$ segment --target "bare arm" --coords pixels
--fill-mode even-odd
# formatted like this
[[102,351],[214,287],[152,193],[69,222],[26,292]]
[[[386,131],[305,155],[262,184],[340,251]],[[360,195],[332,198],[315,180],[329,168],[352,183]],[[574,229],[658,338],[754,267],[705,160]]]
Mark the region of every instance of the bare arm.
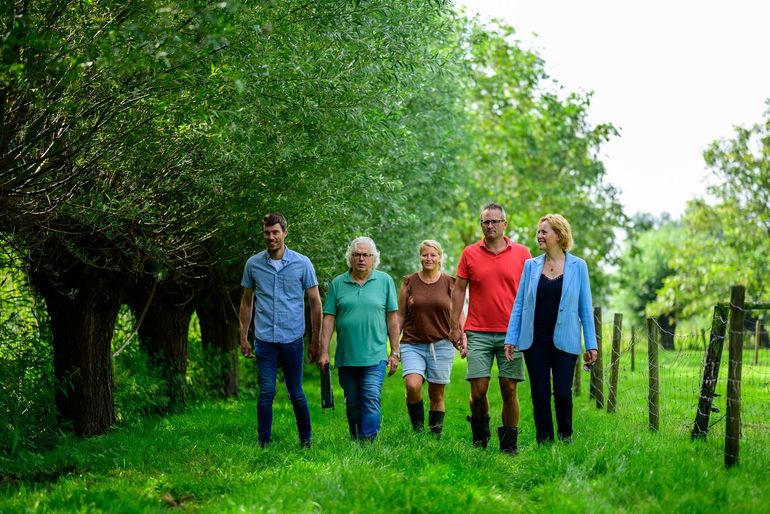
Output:
[[407,310],[408,292],[406,284],[402,284],[399,289],[398,304],[398,318],[399,326],[398,331],[399,335],[402,332],[406,317]]
[[248,341],[248,331],[252,321],[253,301],[253,289],[244,288],[240,304],[240,317],[241,333],[240,342],[242,354],[247,358],[251,358],[254,356]]
[[457,278],[451,296],[450,325],[450,332],[449,337],[451,342],[456,345],[461,343],[463,338],[464,315],[463,312],[466,295],[468,280],[461,278]]
[[389,371],[388,376],[393,375],[397,369],[399,358],[399,346],[400,328],[398,311],[393,311],[386,314],[387,329],[390,342],[390,354],[388,360]]
[[310,362],[314,362],[318,360],[320,348],[322,316],[322,311],[321,300],[318,285],[307,289],[307,294],[310,307],[311,329],[311,337],[310,346],[308,350],[308,357]]
[[336,316],[329,314],[323,314],[321,333],[320,338],[320,352],[318,360],[319,367],[322,367],[329,363],[329,348],[331,337],[335,328]]

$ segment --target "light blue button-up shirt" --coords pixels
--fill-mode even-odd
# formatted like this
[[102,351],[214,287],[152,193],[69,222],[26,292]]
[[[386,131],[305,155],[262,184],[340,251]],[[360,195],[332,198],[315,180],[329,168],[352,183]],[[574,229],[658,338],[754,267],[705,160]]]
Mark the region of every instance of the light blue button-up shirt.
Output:
[[287,343],[292,342],[303,336],[305,331],[304,294],[306,290],[318,285],[314,267],[307,257],[286,247],[281,261],[284,266],[278,271],[270,264],[267,249],[249,258],[245,266],[241,286],[254,290],[255,310],[254,325],[256,338],[266,342],[279,343]]

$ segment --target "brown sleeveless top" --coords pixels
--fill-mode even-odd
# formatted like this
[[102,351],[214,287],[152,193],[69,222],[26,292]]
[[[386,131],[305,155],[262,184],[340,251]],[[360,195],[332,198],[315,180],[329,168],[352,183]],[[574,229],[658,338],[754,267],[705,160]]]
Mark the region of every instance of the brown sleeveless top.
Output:
[[451,294],[455,281],[453,277],[443,273],[437,281],[431,284],[427,284],[421,280],[417,272],[404,277],[404,284],[407,289],[406,312],[401,343],[433,343],[443,339],[448,339],[451,301]]

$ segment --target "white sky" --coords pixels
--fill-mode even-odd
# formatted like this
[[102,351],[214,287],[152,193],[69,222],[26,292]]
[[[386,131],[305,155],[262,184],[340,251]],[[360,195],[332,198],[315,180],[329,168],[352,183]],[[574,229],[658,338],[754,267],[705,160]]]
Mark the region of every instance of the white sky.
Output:
[[715,139],[732,137],[734,126],[747,126],[760,121],[766,109],[765,99],[770,97],[770,2],[759,0],[704,1],[678,0],[647,0],[643,2],[596,0],[455,0],[459,7],[464,5],[470,14],[479,13],[482,19],[499,18],[513,26],[525,47],[536,50],[545,60],[548,73],[571,91],[594,91],[589,117],[591,123],[612,122],[622,134],[601,148],[609,182],[621,188],[621,200],[630,216],[638,211],[681,215],[688,199],[705,196],[709,174],[702,157],[703,150]]

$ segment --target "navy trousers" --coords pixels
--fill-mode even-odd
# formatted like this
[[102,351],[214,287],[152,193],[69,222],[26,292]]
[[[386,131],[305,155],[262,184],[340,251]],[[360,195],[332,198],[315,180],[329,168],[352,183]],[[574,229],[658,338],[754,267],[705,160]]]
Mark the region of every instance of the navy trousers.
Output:
[[551,409],[551,378],[553,382],[553,394],[559,438],[566,438],[572,436],[572,384],[577,356],[557,349],[552,342],[534,342],[532,346],[523,352],[527,368],[531,392],[537,442],[541,443],[554,440],[553,419]]

